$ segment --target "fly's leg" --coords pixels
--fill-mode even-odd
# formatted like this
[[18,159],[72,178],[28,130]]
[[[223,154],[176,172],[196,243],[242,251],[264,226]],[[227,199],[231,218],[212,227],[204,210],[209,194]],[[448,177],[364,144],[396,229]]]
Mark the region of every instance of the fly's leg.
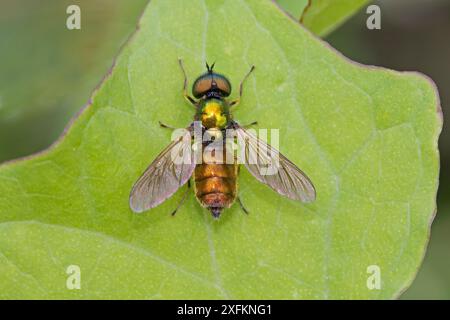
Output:
[[173,216],[175,215],[178,210],[184,203],[187,198],[188,193],[190,190],[191,185],[190,184],[190,180],[188,180],[187,185],[186,191],[184,193],[181,200],[174,211],[170,214]]
[[256,68],[254,67],[256,66],[252,65],[249,71],[245,76],[241,82],[239,86],[239,97],[235,100],[231,102],[230,103],[230,107],[237,106],[240,102],[242,96],[243,90],[243,85],[245,81],[253,71]]
[[160,121],[158,121],[161,128],[169,129],[173,130],[177,129],[175,127],[165,124]]
[[258,125],[258,122],[256,121],[254,121],[245,125],[242,125],[243,128],[246,129],[251,127],[255,125]]
[[180,57],[178,60],[179,64],[184,76],[183,93],[184,98],[191,104],[196,108],[197,106],[195,99],[190,96],[187,91],[187,85],[188,83],[186,71],[185,71],[182,59]]
[[249,211],[246,209],[241,200],[240,197],[237,197],[237,199],[241,209],[242,209],[245,214],[249,214]]

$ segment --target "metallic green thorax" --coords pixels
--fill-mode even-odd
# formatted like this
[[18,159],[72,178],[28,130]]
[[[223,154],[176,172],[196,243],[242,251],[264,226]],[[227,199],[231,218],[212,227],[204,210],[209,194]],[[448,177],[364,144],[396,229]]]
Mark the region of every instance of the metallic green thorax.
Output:
[[212,98],[210,99],[202,100],[200,103],[198,108],[197,119],[202,122],[202,125],[207,129],[214,128],[221,129],[225,129],[231,120],[231,116],[229,110],[229,105],[225,100],[221,99]]

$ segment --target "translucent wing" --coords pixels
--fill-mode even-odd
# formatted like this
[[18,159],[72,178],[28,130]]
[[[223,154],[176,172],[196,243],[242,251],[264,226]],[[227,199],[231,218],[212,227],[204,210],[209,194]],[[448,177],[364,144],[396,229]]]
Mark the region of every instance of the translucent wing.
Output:
[[182,136],[168,145],[149,166],[132,188],[129,201],[131,209],[135,212],[139,213],[157,206],[172,195],[183,185],[190,179],[195,167],[195,162],[193,157],[193,153],[191,149],[191,136],[188,131],[186,135]]
[[299,200],[303,202],[310,202],[315,200],[316,196],[315,188],[309,178],[294,164],[284,156],[280,152],[241,127],[237,123],[233,123],[233,127],[236,132],[240,149],[239,159],[240,163],[244,162],[245,166],[256,179],[267,185],[280,194],[294,200]]

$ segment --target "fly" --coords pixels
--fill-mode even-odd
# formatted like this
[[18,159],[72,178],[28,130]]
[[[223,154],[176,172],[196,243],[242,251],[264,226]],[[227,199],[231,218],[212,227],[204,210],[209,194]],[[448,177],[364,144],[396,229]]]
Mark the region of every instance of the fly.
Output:
[[[233,130],[235,135],[232,139],[240,141],[243,146],[243,163],[252,175],[259,181],[265,184],[281,195],[293,200],[308,202],[314,201],[316,197],[315,189],[310,179],[294,164],[270,145],[260,139],[233,120],[231,109],[239,104],[242,94],[244,82],[254,69],[253,65],[241,82],[239,88],[239,97],[232,101],[228,100],[231,90],[231,83],[224,75],[214,72],[214,63],[210,66],[206,64],[207,71],[196,79],[192,87],[193,98],[187,93],[187,78],[181,58],[179,62],[184,76],[184,83],[183,90],[185,99],[195,107],[194,122],[187,128],[188,136],[174,140],[159,154],[133,186],[130,196],[130,207],[134,212],[139,213],[155,207],[174,194],[181,187],[187,183],[186,190],[179,204],[172,214],[174,214],[185,200],[191,186],[189,179],[193,180],[195,196],[201,205],[209,210],[214,218],[218,218],[224,209],[229,208],[237,200],[246,214],[247,210],[243,205],[238,195],[238,177],[240,164],[237,158],[230,149],[227,139],[226,130]],[[211,141],[219,141],[220,148],[209,153],[201,153],[201,161],[195,161],[193,148],[194,123],[201,123],[202,133],[211,136],[211,140],[201,142],[201,147],[205,149],[211,146]],[[277,163],[277,170],[267,172],[267,165]],[[184,161],[174,161],[174,154],[182,155]],[[230,153],[232,161],[223,162],[225,158],[229,159]],[[167,126],[160,123],[163,128]]]

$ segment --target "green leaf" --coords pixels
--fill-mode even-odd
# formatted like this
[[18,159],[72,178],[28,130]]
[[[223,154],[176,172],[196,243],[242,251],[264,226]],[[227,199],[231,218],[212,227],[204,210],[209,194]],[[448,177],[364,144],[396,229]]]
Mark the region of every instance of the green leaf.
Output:
[[325,36],[338,27],[363,6],[369,2],[369,0],[341,0],[337,1],[329,0],[311,0],[311,4],[304,12],[301,18],[302,23],[310,30],[314,33],[322,37]]
[[50,0],[33,1],[19,0],[15,1],[2,1],[0,12],[0,37],[4,44],[0,51],[0,162],[28,154],[48,146],[56,139],[63,129],[65,124],[88,99],[93,89],[110,66],[117,51],[135,29],[138,18],[148,0],[96,0],[79,0],[75,3],[81,7],[81,30],[70,30],[66,29],[66,8],[74,2],[67,0],[58,1]]
[[307,6],[309,1],[307,0],[276,0],[277,3],[286,11],[296,19],[300,18],[304,10]]
[[[62,139],[49,150],[37,156],[3,165],[0,169],[0,298],[387,298],[396,297],[413,280],[424,255],[435,205],[439,163],[437,140],[442,124],[437,92],[431,81],[416,73],[401,73],[352,63],[281,12],[273,2],[256,0],[211,1],[152,0],[142,17],[139,30],[120,54],[113,69],[91,99],[92,103],[74,120]],[[159,128],[158,120],[181,128],[192,121],[193,111],[182,98],[181,89],[183,78],[177,62],[177,57],[183,57],[190,80],[204,71],[204,61],[216,61],[216,69],[229,77],[235,88],[252,63],[257,68],[245,84],[243,100],[233,115],[241,124],[257,120],[261,128],[280,128],[280,150],[308,174],[316,186],[318,197],[314,203],[306,205],[285,199],[258,182],[242,167],[238,192],[251,214],[245,215],[236,204],[217,221],[191,196],[175,217],[169,216],[182,195],[182,190],[157,208],[140,215],[132,213],[128,206],[128,195],[133,184],[145,168],[170,141],[170,131]],[[67,269],[72,264],[81,269],[81,290],[66,289]],[[378,265],[381,271],[381,290],[367,289],[367,267]]]
[[358,11],[361,7],[369,2],[369,0],[308,0],[277,0],[281,7],[294,17],[298,18],[304,25],[306,27],[315,34],[324,37],[342,24],[351,16]]

